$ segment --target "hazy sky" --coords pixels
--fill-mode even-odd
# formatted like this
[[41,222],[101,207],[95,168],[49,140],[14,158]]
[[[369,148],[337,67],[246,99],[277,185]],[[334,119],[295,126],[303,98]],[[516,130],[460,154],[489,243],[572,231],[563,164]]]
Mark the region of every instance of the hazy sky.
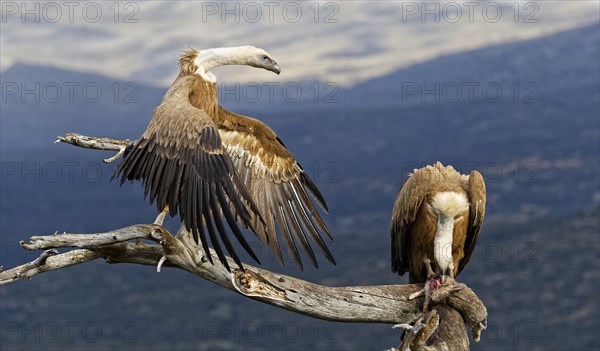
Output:
[[[64,2],[34,2],[2,1],[1,69],[5,70],[16,62],[55,66],[159,85],[168,85],[175,75],[178,53],[188,45],[199,48],[241,45],[254,45],[268,50],[283,69],[280,79],[288,81],[318,79],[348,86],[440,55],[538,36],[598,22],[598,1],[521,1],[479,3],[470,1],[423,2],[419,1],[359,1],[331,2],[323,1],[179,2],[137,1],[116,3],[112,1]],[[216,72],[221,80],[247,82],[270,77],[267,72],[227,67]]]

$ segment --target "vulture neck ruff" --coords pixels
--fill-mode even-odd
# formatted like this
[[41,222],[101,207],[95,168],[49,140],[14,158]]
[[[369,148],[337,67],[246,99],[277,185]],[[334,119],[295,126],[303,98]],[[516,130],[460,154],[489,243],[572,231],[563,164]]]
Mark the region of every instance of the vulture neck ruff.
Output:
[[432,210],[437,216],[437,221],[436,232],[434,240],[434,259],[440,271],[444,274],[449,268],[453,271],[453,256],[452,252],[453,240],[454,220],[455,216],[469,208],[469,203],[465,195],[451,191],[437,193],[433,198],[430,206]]

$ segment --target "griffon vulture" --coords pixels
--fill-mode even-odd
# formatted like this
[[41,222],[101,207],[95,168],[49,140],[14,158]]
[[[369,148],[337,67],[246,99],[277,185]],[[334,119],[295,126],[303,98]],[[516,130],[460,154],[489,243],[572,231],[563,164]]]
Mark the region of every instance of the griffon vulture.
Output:
[[393,209],[391,229],[392,249],[392,271],[402,275],[409,271],[409,283],[425,283],[430,272],[439,274],[443,284],[446,275],[453,278],[460,273],[468,262],[475,246],[485,213],[486,192],[484,180],[479,172],[474,171],[467,175],[462,175],[451,166],[444,166],[438,161],[435,165],[422,168],[409,175],[398,195]]
[[172,216],[179,214],[184,228],[192,233],[197,244],[199,239],[207,257],[212,262],[206,233],[223,266],[230,270],[221,242],[238,265],[243,267],[223,223],[225,221],[241,245],[255,260],[259,261],[242,234],[238,224],[256,233],[262,242],[269,245],[278,261],[283,264],[279,242],[283,241],[289,256],[303,270],[298,245],[314,266],[319,267],[311,243],[315,244],[329,261],[335,264],[334,258],[321,236],[322,231],[332,239],[330,232],[321,218],[308,194],[327,212],[325,201],[317,188],[274,132],[265,124],[256,119],[232,113],[218,104],[216,77],[210,70],[221,65],[245,65],[263,69],[279,74],[280,67],[265,50],[249,46],[201,50],[189,49],[183,53],[179,61],[180,73],[155,111],[145,133],[125,151],[123,160],[117,168],[115,176],[120,178],[120,182],[141,180],[151,203],[156,201],[161,220],[167,212]]

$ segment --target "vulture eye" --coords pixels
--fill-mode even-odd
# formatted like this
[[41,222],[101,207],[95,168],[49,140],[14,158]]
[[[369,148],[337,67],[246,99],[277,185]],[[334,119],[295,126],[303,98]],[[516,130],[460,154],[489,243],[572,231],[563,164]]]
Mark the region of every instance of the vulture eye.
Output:
[[262,58],[263,60],[267,60],[269,58],[267,56],[263,56]]

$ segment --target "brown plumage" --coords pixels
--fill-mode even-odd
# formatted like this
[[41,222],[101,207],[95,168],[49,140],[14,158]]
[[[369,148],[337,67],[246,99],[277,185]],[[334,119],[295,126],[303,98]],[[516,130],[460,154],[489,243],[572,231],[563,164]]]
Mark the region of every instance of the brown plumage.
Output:
[[[475,246],[485,213],[486,192],[483,178],[479,172],[474,171],[469,175],[462,175],[450,166],[445,167],[438,162],[433,166],[428,166],[415,171],[405,182],[397,197],[392,214],[392,271],[402,275],[409,271],[409,283],[424,283],[427,279],[425,260],[430,260],[435,272],[442,273],[447,269],[450,276],[456,276],[462,271],[469,260]],[[447,224],[451,232],[449,240],[444,242],[442,233]],[[444,248],[451,246],[451,259],[444,260]]]
[[259,217],[252,217],[252,223],[261,240],[270,246],[279,262],[284,264],[279,244],[278,231],[289,255],[302,270],[302,262],[297,248],[298,244],[313,266],[318,267],[317,259],[310,245],[311,240],[331,263],[336,263],[319,232],[324,232],[332,239],[331,234],[310,199],[308,193],[312,195],[323,209],[327,211],[325,201],[316,186],[306,174],[273,131],[263,123],[255,119],[235,114],[220,107],[216,123],[227,151],[252,197],[258,205],[260,214],[264,217],[265,225],[261,225]]
[[226,234],[223,218],[247,252],[258,262],[235,222],[257,233],[261,241],[271,247],[277,259],[283,264],[279,243],[278,232],[281,237],[291,258],[302,268],[298,245],[316,268],[317,261],[308,239],[316,244],[329,261],[336,263],[319,232],[330,233],[306,193],[310,193],[326,211],[326,205],[318,190],[272,130],[259,120],[231,113],[218,105],[216,83],[209,69],[224,64],[245,64],[279,73],[279,66],[262,50],[250,47],[209,49],[205,53],[192,49],[185,52],[180,59],[180,73],[156,110],[146,132],[125,153],[122,163],[118,166],[116,175],[121,177],[121,184],[127,180],[142,180],[146,195],[150,195],[150,202],[156,200],[159,212],[168,206],[171,216],[179,213],[186,228],[192,231],[197,242],[199,238],[209,260],[206,231],[221,262],[229,269],[218,239],[223,243],[238,265],[243,266]]
[[156,201],[159,213],[167,206],[172,217],[180,212],[183,223],[192,233],[196,241],[200,239],[206,255],[212,262],[204,229],[208,232],[211,242],[221,262],[229,269],[221,245],[221,241],[229,253],[240,266],[241,262],[224,228],[223,217],[243,247],[254,259],[258,260],[235,222],[239,218],[245,227],[252,228],[250,211],[256,215],[257,209],[235,170],[222,144],[220,136],[215,124],[207,114],[189,103],[189,92],[196,79],[192,75],[179,77],[173,84],[154,113],[151,121],[141,138],[133,143],[126,151],[123,160],[116,170],[116,176],[121,175],[121,185],[127,180],[143,180],[144,194],[149,197],[151,203]]

